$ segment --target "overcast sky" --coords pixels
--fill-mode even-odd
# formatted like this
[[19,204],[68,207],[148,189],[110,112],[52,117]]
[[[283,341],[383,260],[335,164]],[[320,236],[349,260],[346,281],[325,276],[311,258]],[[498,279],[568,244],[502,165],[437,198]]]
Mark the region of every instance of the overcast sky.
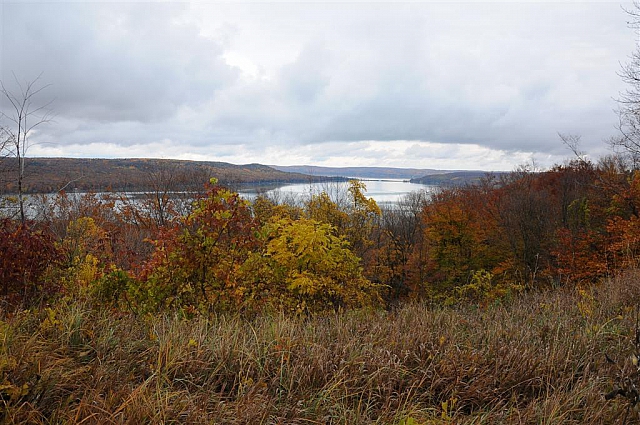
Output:
[[155,157],[288,165],[383,166],[454,169],[510,170],[533,159],[541,168],[562,162],[572,154],[561,143],[557,132],[582,135],[582,149],[594,158],[608,153],[606,139],[616,134],[615,98],[625,88],[617,73],[635,47],[636,37],[619,2],[562,2],[528,3],[512,2],[396,3],[362,2],[179,3],[135,2],[86,3],[74,2],[18,2],[0,0],[0,78],[8,89],[15,90],[14,74],[20,82],[32,80],[42,73],[40,83],[49,85],[36,100],[44,104],[51,100],[56,121],[40,128],[31,136],[30,156],[93,157]]

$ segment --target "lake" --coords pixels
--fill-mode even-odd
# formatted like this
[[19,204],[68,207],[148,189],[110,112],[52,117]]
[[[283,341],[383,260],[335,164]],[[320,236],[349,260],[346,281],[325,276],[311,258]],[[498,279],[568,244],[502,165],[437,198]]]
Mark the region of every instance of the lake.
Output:
[[[348,182],[322,182],[318,183],[309,183],[293,184],[279,187],[274,189],[262,190],[254,188],[243,188],[238,191],[243,198],[248,199],[252,199],[260,194],[279,201],[298,202],[308,199],[311,195],[320,193],[324,191],[334,200],[341,199],[347,192],[348,186]],[[381,206],[397,204],[400,199],[413,192],[420,191],[433,192],[437,186],[433,186],[413,183],[403,180],[371,180],[361,179],[366,185],[365,197],[372,198]]]
[[[250,200],[261,194],[279,203],[287,202],[293,204],[300,204],[309,199],[311,195],[320,193],[324,191],[336,202],[346,199],[348,186],[348,182],[322,182],[318,183],[306,183],[286,185],[267,189],[256,186],[245,186],[235,189],[244,198]],[[365,197],[374,199],[381,208],[397,206],[400,199],[413,192],[421,192],[432,193],[439,186],[416,184],[401,180],[371,180],[361,179],[366,185]],[[50,200],[56,195],[50,194],[43,195],[25,195],[26,213],[31,218],[38,217],[43,206],[43,200]],[[0,197],[0,216],[16,216],[18,206],[15,202],[5,203]],[[129,192],[125,196],[135,203],[144,192]],[[71,193],[67,194],[72,197],[80,197],[83,193]],[[116,206],[120,205],[121,201],[116,201]]]

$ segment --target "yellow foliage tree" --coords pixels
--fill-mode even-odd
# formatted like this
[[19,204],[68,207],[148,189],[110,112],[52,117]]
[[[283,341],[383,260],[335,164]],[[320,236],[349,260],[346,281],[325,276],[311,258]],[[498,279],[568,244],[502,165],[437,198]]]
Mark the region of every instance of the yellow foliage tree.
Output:
[[294,221],[289,218],[279,218],[266,225],[263,234],[268,240],[265,251],[260,257],[254,256],[251,266],[245,269],[245,273],[253,277],[254,282],[253,289],[260,287],[269,294],[271,304],[276,303],[281,308],[299,313],[346,308],[361,307],[377,305],[380,301],[377,287],[363,276],[359,258],[349,248],[349,243],[342,237],[336,235],[331,225],[314,220],[303,218]]
[[306,213],[308,218],[330,224],[333,228],[336,234],[344,236],[356,254],[362,256],[372,244],[371,237],[373,231],[377,225],[377,220],[381,214],[380,209],[373,198],[367,198],[364,194],[366,187],[364,183],[358,180],[351,180],[347,191],[348,196],[342,207],[332,200],[326,192],[313,196],[306,206]]
[[68,223],[66,235],[61,244],[67,258],[67,268],[65,275],[61,277],[68,291],[74,291],[80,288],[86,288],[101,278],[104,265],[110,260],[111,254],[106,231],[96,224],[92,217],[81,217]]

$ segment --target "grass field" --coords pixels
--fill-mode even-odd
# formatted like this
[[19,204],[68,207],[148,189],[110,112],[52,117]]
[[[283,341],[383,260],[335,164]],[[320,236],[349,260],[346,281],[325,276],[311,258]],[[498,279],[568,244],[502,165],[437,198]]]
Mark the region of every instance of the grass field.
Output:
[[481,308],[474,306],[442,307],[411,303],[392,311],[345,312],[323,317],[291,318],[276,314],[251,319],[229,316],[186,320],[177,315],[139,317],[92,307],[90,300],[66,300],[39,310],[7,314],[1,324],[2,348],[0,352],[2,419],[5,423],[207,423],[230,424],[471,424],[522,423],[541,424],[638,423],[635,410],[627,414],[627,401],[623,396],[606,401],[604,397],[616,384],[616,365],[606,363],[605,352],[622,367],[633,352],[637,310],[640,299],[640,272],[632,272],[588,290],[560,289],[547,292],[529,292],[509,301]]

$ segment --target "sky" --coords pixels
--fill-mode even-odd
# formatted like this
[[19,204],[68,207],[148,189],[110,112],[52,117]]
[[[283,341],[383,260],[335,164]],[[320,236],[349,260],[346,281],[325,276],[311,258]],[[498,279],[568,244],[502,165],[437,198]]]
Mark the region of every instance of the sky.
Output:
[[[623,9],[632,5],[618,2],[441,2],[413,1],[398,3],[358,1],[280,2],[32,2],[0,0],[0,81],[15,94],[21,85],[39,78],[35,85],[43,88],[33,105],[49,104],[55,119],[31,132],[28,156],[123,158],[144,157],[287,165],[370,166],[507,171],[528,163],[544,169],[564,162],[573,155],[557,134],[581,136],[580,149],[593,160],[610,153],[606,141],[617,134],[616,98],[626,88],[617,73],[636,47],[638,36],[628,25],[629,17]],[[10,113],[6,99],[1,99],[0,109]]]

